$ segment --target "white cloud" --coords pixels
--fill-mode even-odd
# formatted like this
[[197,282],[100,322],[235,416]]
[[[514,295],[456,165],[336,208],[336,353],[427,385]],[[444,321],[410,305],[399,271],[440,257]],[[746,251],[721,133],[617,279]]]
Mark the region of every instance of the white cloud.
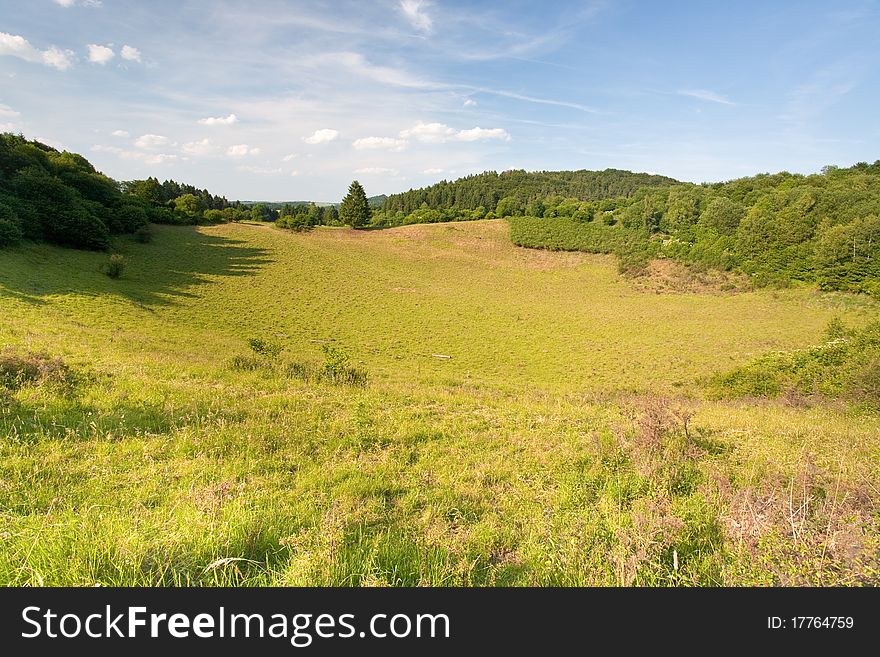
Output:
[[294,170],[290,172],[290,176],[293,177],[300,175],[300,172],[296,170]]
[[560,100],[537,97],[501,90],[486,88],[471,88],[475,91],[532,103],[570,108],[589,113],[600,113],[597,109],[583,104]]
[[231,157],[238,158],[250,155],[256,155],[260,153],[260,149],[251,147],[245,143],[231,146],[227,150],[227,155]]
[[470,98],[468,98],[464,100],[463,105],[465,107],[469,107],[476,106],[478,102]]
[[469,142],[493,139],[510,140],[509,132],[501,128],[484,129],[478,126],[470,129],[465,129],[457,131],[445,124],[435,122],[429,123],[418,122],[414,127],[400,131],[400,136],[405,139],[413,139],[420,142],[438,144],[453,141],[460,141]]
[[225,117],[209,117],[198,120],[199,124],[208,126],[225,125],[231,125],[237,122],[238,120],[237,116],[233,113]]
[[0,116],[5,117],[16,117],[20,115],[20,113],[14,110],[9,106],[4,104],[0,104]]
[[280,168],[261,167],[257,166],[242,165],[237,167],[238,170],[257,174],[262,175],[277,175],[282,173],[282,169]]
[[411,138],[424,143],[443,143],[449,140],[456,132],[447,125],[435,122],[429,123],[418,122],[414,127],[400,131],[400,136],[405,139]]
[[734,103],[724,96],[711,91],[698,89],[696,90],[687,90],[677,91],[678,95],[686,96],[709,102],[727,105],[734,105]]
[[96,8],[103,6],[102,0],[53,0],[58,5],[67,8],[77,5],[85,7]]
[[428,15],[426,10],[430,3],[423,0],[400,0],[400,8],[411,24],[417,29],[423,31],[430,31],[433,22],[431,17]]
[[388,150],[396,152],[404,150],[408,143],[406,139],[402,139],[387,137],[368,137],[355,140],[352,145],[356,150]]
[[0,123],[0,132],[17,132],[17,126],[11,122],[9,123]]
[[149,134],[145,134],[140,137],[134,142],[135,146],[144,149],[156,149],[167,145],[169,141],[167,137],[161,135]]
[[433,175],[442,173],[446,170],[445,169],[439,168],[431,168],[427,169],[425,169],[422,173],[426,175]]
[[210,153],[214,150],[214,146],[210,139],[206,138],[199,141],[188,142],[182,145],[183,152],[193,155],[205,155]]
[[130,135],[128,131],[122,130],[116,130],[111,133],[114,137],[124,138],[128,138]]
[[379,167],[365,167],[363,168],[355,169],[353,173],[362,174],[386,174],[394,176],[400,175],[398,169]]
[[163,153],[145,153],[137,151],[126,150],[115,146],[94,145],[91,149],[94,152],[98,152],[114,154],[122,159],[142,161],[147,164],[153,165],[162,164],[169,161],[173,161],[178,159],[178,155]]
[[299,156],[296,154],[288,154],[282,158],[282,161],[287,162],[289,162],[297,158]]
[[338,68],[344,69],[354,77],[361,80],[367,79],[387,85],[408,88],[431,89],[445,88],[448,86],[435,83],[414,77],[405,71],[399,69],[371,64],[363,55],[355,52],[335,52],[305,58],[300,62],[307,66],[327,67],[332,69],[327,75],[339,75]]
[[471,129],[462,130],[455,134],[455,138],[460,141],[473,141],[494,139],[498,139],[506,141],[510,141],[510,136],[508,132],[501,128],[484,129],[477,126]]
[[62,71],[66,70],[72,66],[72,60],[74,53],[69,50],[61,50],[53,46],[42,53],[42,62],[47,65]]
[[54,46],[42,51],[33,46],[28,40],[21,36],[0,32],[0,55],[7,55],[16,57],[32,63],[40,63],[63,71],[72,66],[72,60],[74,53],[68,50],[62,50]]
[[306,143],[313,144],[327,143],[336,140],[340,134],[337,130],[324,128],[317,130],[309,137],[303,139]]
[[159,153],[157,154],[151,154],[145,156],[144,161],[148,164],[162,164],[167,161],[173,161],[178,159],[178,155],[170,154]]
[[141,54],[140,50],[134,47],[128,45],[124,45],[120,53],[122,58],[128,61],[141,62]]
[[101,65],[105,64],[114,58],[115,54],[111,47],[95,44],[91,44],[87,45],[89,61]]

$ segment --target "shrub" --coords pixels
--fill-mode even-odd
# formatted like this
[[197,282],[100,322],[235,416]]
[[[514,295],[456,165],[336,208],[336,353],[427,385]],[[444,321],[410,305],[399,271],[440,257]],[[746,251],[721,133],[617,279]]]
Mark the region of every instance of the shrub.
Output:
[[17,222],[7,219],[0,218],[0,248],[17,244],[22,239],[22,232]]
[[367,378],[366,372],[357,368],[348,365],[349,357],[344,350],[326,343],[322,348],[325,360],[320,375],[322,380],[335,384],[359,386],[366,386]]
[[142,206],[131,203],[124,205],[119,210],[112,214],[112,227],[115,232],[133,233],[142,228],[147,222],[147,210]]
[[271,360],[277,359],[283,349],[283,345],[282,345],[276,341],[269,340],[262,338],[257,337],[248,339],[248,344],[252,351],[259,355]]
[[126,263],[124,257],[120,254],[114,254],[110,256],[107,268],[107,275],[111,278],[118,279],[122,276]]
[[32,352],[18,353],[7,346],[0,353],[0,387],[15,390],[27,385],[37,385],[46,384],[69,388],[76,384],[76,377],[71,369],[59,358],[51,356],[43,352]]
[[134,236],[136,240],[140,243],[146,244],[151,242],[153,238],[153,234],[152,230],[148,224],[144,224],[135,231]]
[[229,362],[229,367],[235,370],[250,371],[254,371],[264,366],[264,360],[255,356],[245,355],[236,355],[231,358]]
[[880,321],[875,321],[858,330],[845,329],[838,320],[832,320],[826,331],[827,341],[820,345],[801,350],[768,354],[729,372],[715,376],[710,383],[710,389],[719,397],[731,398],[752,396],[763,397],[777,397],[784,394],[795,395],[819,395],[829,398],[841,398],[874,406],[880,405]]

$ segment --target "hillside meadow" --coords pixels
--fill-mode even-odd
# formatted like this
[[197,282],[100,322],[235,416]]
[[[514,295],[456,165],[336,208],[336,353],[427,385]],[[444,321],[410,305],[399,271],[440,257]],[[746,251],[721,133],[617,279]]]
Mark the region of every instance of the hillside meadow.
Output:
[[[155,227],[152,243],[114,237],[127,265],[118,281],[104,274],[108,255],[30,243],[0,253],[0,370],[23,372],[0,389],[0,583],[14,585],[850,585],[879,583],[880,414],[866,405],[806,396],[725,399],[709,393],[708,380],[770,352],[788,352],[823,343],[831,320],[856,328],[877,317],[878,304],[865,297],[806,288],[752,290],[744,280],[693,281],[684,269],[660,267],[636,281],[620,276],[613,256],[525,249],[512,245],[505,220],[490,220],[359,231],[324,226],[301,234],[258,223]],[[366,376],[365,385],[349,385],[325,374],[340,364]]]

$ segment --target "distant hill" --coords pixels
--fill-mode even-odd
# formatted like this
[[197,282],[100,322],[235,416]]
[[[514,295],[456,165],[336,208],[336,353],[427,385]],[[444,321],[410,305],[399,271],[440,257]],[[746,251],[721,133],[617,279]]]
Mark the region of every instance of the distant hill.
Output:
[[501,198],[511,197],[523,204],[535,199],[558,196],[586,201],[632,196],[639,188],[663,186],[677,184],[677,180],[665,176],[612,169],[601,171],[580,170],[576,171],[537,171],[511,170],[500,173],[490,171],[449,181],[445,180],[430,186],[388,196],[381,207],[388,213],[403,212],[408,214],[426,205],[431,209],[445,209],[474,210],[481,207],[493,212]]
[[303,200],[285,201],[272,201],[250,200],[240,200],[239,203],[246,206],[250,206],[259,204],[264,206],[269,209],[279,210],[286,205],[295,206],[307,206],[313,203],[317,206],[322,207],[327,207],[339,204],[338,203],[322,202]]

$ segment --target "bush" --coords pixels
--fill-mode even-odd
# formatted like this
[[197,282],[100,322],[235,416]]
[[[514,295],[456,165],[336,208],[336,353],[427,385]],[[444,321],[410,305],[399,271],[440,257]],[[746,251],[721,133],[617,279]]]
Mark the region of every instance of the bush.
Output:
[[268,340],[263,338],[255,337],[248,340],[249,347],[257,354],[271,360],[276,360],[282,351],[284,346],[276,341]]
[[18,353],[11,348],[7,347],[0,351],[0,387],[15,390],[27,385],[38,385],[45,384],[68,388],[73,387],[76,383],[76,377],[70,368],[59,358],[55,358],[43,352],[32,352]]
[[0,248],[17,244],[22,238],[22,232],[17,222],[7,219],[0,218]]
[[123,273],[126,263],[124,257],[120,254],[114,254],[110,256],[107,268],[107,274],[110,278],[119,279]]
[[710,383],[709,388],[717,397],[732,398],[753,396],[773,398],[788,393],[803,395],[820,395],[827,398],[840,398],[880,408],[880,321],[876,321],[858,330],[845,329],[838,320],[832,320],[826,331],[827,342],[807,349],[768,354],[729,372],[715,376]]
[[264,360],[255,356],[245,355],[236,355],[231,358],[229,362],[229,367],[232,369],[246,371],[254,371],[264,366]]
[[146,244],[151,242],[153,238],[153,234],[152,230],[148,224],[144,224],[139,228],[135,231],[134,236],[136,240],[140,243]]
[[320,375],[321,379],[334,384],[361,386],[366,385],[367,379],[366,372],[357,368],[349,366],[349,357],[343,349],[325,343],[322,348],[325,360]]
[[147,223],[148,214],[146,209],[140,205],[130,204],[126,204],[117,211],[112,214],[112,226],[114,232],[133,233],[144,227]]

